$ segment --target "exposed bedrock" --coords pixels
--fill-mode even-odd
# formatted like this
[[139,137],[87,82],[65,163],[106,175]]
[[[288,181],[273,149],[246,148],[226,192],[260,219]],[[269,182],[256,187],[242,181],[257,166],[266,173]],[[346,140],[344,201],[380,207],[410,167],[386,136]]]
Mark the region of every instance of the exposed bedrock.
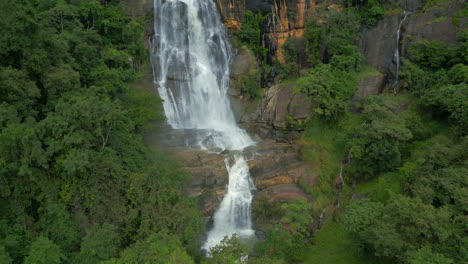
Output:
[[[255,191],[260,195],[265,195],[272,192],[277,196],[283,196],[277,186],[288,185],[296,185],[301,181],[306,183],[311,186],[315,183],[315,178],[310,165],[304,162],[300,150],[300,146],[294,143],[284,143],[273,140],[265,140],[245,150],[245,155],[248,161],[251,175],[256,187]],[[222,155],[215,153],[211,153],[201,150],[194,150],[178,148],[173,148],[174,155],[182,161],[185,170],[190,176],[189,184],[186,190],[188,195],[200,197],[201,206],[206,216],[210,217],[221,201],[228,182],[228,175],[225,162],[231,163],[232,153],[227,152]],[[286,193],[284,197],[289,197]]]

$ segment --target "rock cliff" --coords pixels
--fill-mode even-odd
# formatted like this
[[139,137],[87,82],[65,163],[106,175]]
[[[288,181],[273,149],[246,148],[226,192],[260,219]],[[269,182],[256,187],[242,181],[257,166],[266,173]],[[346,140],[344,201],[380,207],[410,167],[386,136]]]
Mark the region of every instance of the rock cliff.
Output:
[[263,45],[269,49],[271,55],[283,62],[285,57],[282,54],[281,46],[285,43],[288,38],[295,38],[301,40],[304,35],[304,27],[310,12],[315,8],[315,0],[216,0],[225,23],[228,28],[235,30],[240,28],[246,10],[250,10],[256,12],[260,11],[265,14],[270,14],[262,26],[262,37]]

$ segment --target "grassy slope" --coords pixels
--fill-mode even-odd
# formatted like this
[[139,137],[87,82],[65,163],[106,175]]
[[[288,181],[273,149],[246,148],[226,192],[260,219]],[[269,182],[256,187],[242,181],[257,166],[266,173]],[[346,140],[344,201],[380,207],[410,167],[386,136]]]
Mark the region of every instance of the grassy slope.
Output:
[[325,224],[319,231],[315,239],[315,244],[310,247],[305,258],[304,263],[309,264],[373,264],[377,262],[364,256],[358,246],[344,229],[342,224],[331,221]]

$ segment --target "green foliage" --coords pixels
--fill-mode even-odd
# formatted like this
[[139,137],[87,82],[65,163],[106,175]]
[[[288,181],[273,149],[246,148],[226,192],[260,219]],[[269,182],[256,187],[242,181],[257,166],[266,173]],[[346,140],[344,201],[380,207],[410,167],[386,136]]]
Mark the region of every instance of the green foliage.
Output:
[[[191,253],[197,252],[200,247],[198,236],[203,229],[203,225],[200,211],[195,200],[185,197],[179,190],[179,183],[185,178],[185,174],[179,170],[176,164],[172,164],[162,157],[151,170],[146,173],[132,175],[130,179],[130,184],[127,194],[131,206],[129,213],[130,222],[134,223],[132,227],[129,231],[137,233],[137,238],[143,238],[155,232],[159,232],[163,230],[168,230],[175,234],[178,234],[181,240],[191,251]],[[171,165],[161,165],[166,163]]]
[[361,19],[361,23],[371,27],[375,26],[378,22],[378,21],[384,17],[385,12],[384,8],[380,2],[376,0],[368,0],[367,2],[366,0],[364,5],[357,8],[358,12],[360,15]]
[[248,247],[239,240],[235,234],[231,237],[225,237],[219,244],[214,247],[210,249],[209,256],[204,263],[208,264],[238,264],[247,263],[247,257],[249,252]]
[[362,201],[357,201],[351,204],[347,210],[346,214],[343,216],[343,220],[344,226],[346,230],[352,233],[358,233],[366,231],[366,227],[373,225],[380,215],[381,215],[384,208],[383,204],[366,200],[360,200]]
[[360,26],[358,17],[351,11],[347,9],[341,12],[331,11],[330,15],[326,18],[326,22],[323,26],[321,37],[321,45],[322,49],[326,50],[327,54],[331,57],[336,54],[340,54],[343,46],[349,45],[353,45],[357,34],[359,31]]
[[426,247],[424,247],[411,254],[410,255],[408,264],[450,264],[454,263],[453,260],[449,259],[442,255],[437,253],[432,252],[431,248]]
[[3,245],[1,245],[0,248],[0,263],[8,264],[12,263],[12,260],[8,253]]
[[284,59],[285,63],[281,64],[280,67],[281,68],[280,77],[284,79],[288,79],[293,78],[299,76],[299,72],[300,68],[298,62],[298,52],[295,44],[288,38],[281,48],[283,51]]
[[116,258],[103,262],[105,264],[138,264],[142,263],[163,264],[193,264],[194,262],[190,256],[185,251],[177,237],[163,233],[158,233],[154,235],[150,235],[148,238],[139,241],[129,247],[122,252],[120,257],[116,259]]
[[46,237],[41,236],[34,240],[30,247],[29,252],[24,261],[25,264],[55,264],[64,263],[65,257],[61,251],[59,247]]
[[262,257],[253,257],[249,256],[248,264],[262,264],[266,263],[271,264],[285,264],[285,262],[283,260],[277,259],[270,257],[266,256]]
[[362,69],[364,62],[364,58],[357,47],[353,45],[346,45],[335,55],[331,59],[330,63],[334,69],[344,71],[351,71],[358,72]]
[[425,41],[416,42],[411,45],[409,50],[410,56],[412,61],[421,66],[427,69],[437,70],[446,66],[448,62],[450,54],[448,49],[442,42],[438,41],[431,41],[423,40]]
[[243,95],[245,95],[247,99],[253,99],[260,98],[261,96],[261,75],[259,69],[252,69],[249,73],[248,75],[244,75],[240,77],[240,79],[236,81],[235,86],[240,88],[241,91]]
[[80,252],[76,258],[73,263],[84,263],[95,264],[100,263],[109,259],[116,256],[120,246],[120,237],[117,231],[115,226],[109,224],[105,224],[101,226],[94,225],[89,231],[88,229],[86,236],[82,239],[81,245]]
[[460,36],[460,43],[456,46],[449,49],[440,42],[429,41],[414,43],[410,49],[412,62],[404,60],[404,66],[401,75],[405,81],[408,89],[414,94],[420,97],[421,103],[437,116],[442,117],[447,117],[456,124],[457,132],[463,135],[467,133],[468,129],[466,117],[466,104],[467,100],[466,95],[466,91],[467,87],[466,82],[467,68],[463,53],[464,53],[464,46],[468,40],[464,38],[463,32]]
[[274,202],[268,201],[265,197],[264,199],[263,197],[256,200],[255,200],[252,213],[257,222],[264,224],[267,224],[272,222],[279,221],[283,214],[283,209],[280,202]]
[[266,240],[260,242],[255,245],[256,250],[261,257],[269,257],[276,260],[285,260],[289,263],[295,261],[301,260],[303,258],[307,244],[311,237],[310,228],[314,220],[312,216],[312,207],[309,201],[303,198],[300,198],[288,203],[283,203],[280,208],[276,207],[277,213],[275,213],[274,218],[270,219],[266,233]]
[[255,14],[251,11],[247,10],[244,15],[244,19],[243,20],[241,29],[234,34],[238,37],[242,44],[248,47],[263,59],[266,59],[266,54],[267,56],[268,49],[262,47],[261,37],[261,33],[260,24],[264,21],[266,17],[260,13]]
[[425,102],[428,106],[433,107],[437,110],[441,109],[440,110],[449,114],[450,119],[451,119],[455,122],[459,129],[459,132],[463,134],[468,134],[468,87],[465,82],[457,85],[448,85],[439,87],[432,89],[424,96]]
[[282,208],[285,213],[282,219],[282,222],[288,225],[289,229],[293,232],[297,232],[303,234],[307,234],[309,225],[313,222],[313,218],[311,212],[311,204],[304,198],[298,198],[292,203],[287,203],[282,205]]
[[[458,231],[446,225],[450,220],[450,215],[444,210],[437,210],[432,206],[424,204],[418,199],[401,196],[395,196],[387,205],[369,204],[369,202],[354,203],[350,207],[351,214],[344,219],[345,226],[350,225],[350,231],[367,246],[378,256],[398,259],[404,261],[407,256],[404,252],[411,252],[420,248],[430,241],[435,244],[439,244],[447,243]],[[369,217],[370,214],[375,217]],[[376,209],[379,211],[372,211]]]
[[372,177],[380,173],[390,171],[397,168],[401,165],[402,151],[405,143],[414,137],[410,125],[413,122],[419,122],[413,118],[406,112],[400,110],[402,102],[398,102],[387,100],[381,96],[369,98],[363,112],[363,118],[364,122],[357,131],[350,150],[351,156],[354,160],[350,168],[351,172],[356,179],[364,179]]
[[460,63],[455,65],[448,71],[448,75],[450,79],[450,80],[453,84],[468,83],[468,66]]
[[[198,236],[202,226],[198,204],[181,193],[184,178],[173,161],[161,153],[152,153],[143,145],[142,134],[149,123],[162,120],[160,101],[149,92],[129,87],[129,83],[136,80],[142,75],[147,57],[144,41],[145,28],[142,19],[132,19],[124,15],[118,1],[65,1],[61,0],[31,1],[15,0],[0,2],[0,24],[2,31],[0,38],[0,253],[1,261],[18,263],[99,263],[117,256],[123,247],[143,241],[154,233],[169,229],[167,244],[175,243],[185,255],[186,248],[194,255],[199,254]],[[173,263],[178,263],[178,256],[161,255],[156,258],[167,264],[161,257],[172,258]]]
[[282,227],[281,225],[275,225],[267,228],[266,233],[266,240],[264,241],[258,242],[255,246],[256,251],[262,256],[268,256],[277,259],[285,259],[288,263],[301,260],[302,259],[307,246],[307,245],[304,241],[304,237],[300,233],[290,232]]
[[69,214],[63,205],[50,204],[45,208],[43,216],[42,215],[38,224],[42,227],[43,233],[47,235],[55,244],[59,245],[63,253],[69,254],[72,252],[77,251],[78,248],[79,238],[76,228],[70,218]]
[[331,122],[335,122],[343,115],[348,104],[347,102],[354,93],[357,87],[357,81],[355,75],[350,73],[338,70],[334,70],[330,65],[321,64],[314,68],[309,75],[300,79],[297,82],[303,93],[304,93],[312,100],[315,114]]
[[358,243],[354,240],[352,235],[345,230],[343,223],[328,221],[316,232],[314,239],[314,244],[309,246],[304,261],[307,264],[313,264],[317,263],[324,264],[373,264],[378,263],[382,264],[387,263],[380,260],[377,261],[373,258],[366,256]]
[[310,20],[306,23],[305,28],[305,36],[304,36],[306,43],[306,53],[308,57],[308,62],[315,66],[321,62],[320,51],[320,46],[322,35],[323,27],[322,27],[314,20]]

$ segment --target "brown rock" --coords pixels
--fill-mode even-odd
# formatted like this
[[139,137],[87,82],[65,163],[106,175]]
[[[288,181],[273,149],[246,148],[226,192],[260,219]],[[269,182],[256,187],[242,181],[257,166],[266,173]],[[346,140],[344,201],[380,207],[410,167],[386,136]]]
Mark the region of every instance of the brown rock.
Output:
[[282,202],[291,201],[298,198],[304,198],[308,199],[308,195],[301,190],[298,185],[294,184],[279,184],[281,185],[276,185],[268,188],[257,193],[255,199],[259,199],[264,198],[271,203],[274,202]]

